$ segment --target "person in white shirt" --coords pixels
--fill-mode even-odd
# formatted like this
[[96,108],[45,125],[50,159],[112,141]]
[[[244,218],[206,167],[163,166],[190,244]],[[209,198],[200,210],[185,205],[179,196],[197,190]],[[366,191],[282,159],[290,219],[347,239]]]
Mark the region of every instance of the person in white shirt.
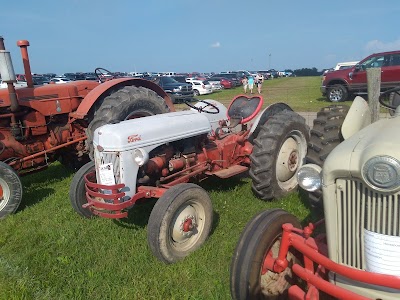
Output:
[[258,93],[261,94],[262,90],[262,84],[264,80],[264,76],[260,73],[257,73],[255,80],[257,85]]

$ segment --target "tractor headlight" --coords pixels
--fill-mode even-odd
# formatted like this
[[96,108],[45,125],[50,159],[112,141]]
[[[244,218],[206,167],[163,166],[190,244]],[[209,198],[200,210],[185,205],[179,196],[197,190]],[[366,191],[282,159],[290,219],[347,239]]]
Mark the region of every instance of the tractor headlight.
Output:
[[322,184],[322,180],[321,175],[322,168],[319,166],[315,164],[306,164],[301,167],[297,173],[297,177],[298,183],[300,187],[307,191],[312,192],[313,192],[321,188]]
[[377,190],[387,192],[391,192],[399,189],[400,185],[400,164],[399,160],[389,156],[375,156],[367,161],[362,168],[362,175],[365,182],[373,188]]
[[133,158],[136,163],[140,166],[142,166],[149,160],[149,156],[147,152],[143,149],[139,148],[133,150]]

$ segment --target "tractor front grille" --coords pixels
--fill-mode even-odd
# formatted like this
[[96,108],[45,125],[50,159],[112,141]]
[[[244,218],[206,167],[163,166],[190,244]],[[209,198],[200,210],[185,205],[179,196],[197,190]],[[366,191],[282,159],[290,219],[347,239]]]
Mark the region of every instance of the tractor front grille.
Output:
[[113,170],[115,179],[115,183],[117,184],[121,183],[120,165],[120,161],[119,152],[98,152],[98,157],[100,158],[100,162],[101,164],[105,164],[112,163],[113,167]]
[[364,243],[364,228],[370,231],[382,234],[394,236],[400,236],[400,193],[390,194],[377,192],[369,187],[360,180],[351,180],[337,179],[337,197],[338,213],[337,217],[338,231],[338,262],[359,269],[365,270]]

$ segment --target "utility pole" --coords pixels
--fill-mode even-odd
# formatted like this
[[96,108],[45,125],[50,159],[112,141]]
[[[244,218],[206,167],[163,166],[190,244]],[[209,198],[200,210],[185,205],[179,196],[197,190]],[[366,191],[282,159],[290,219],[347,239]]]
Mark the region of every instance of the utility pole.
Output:
[[269,69],[271,69],[271,52],[269,55]]

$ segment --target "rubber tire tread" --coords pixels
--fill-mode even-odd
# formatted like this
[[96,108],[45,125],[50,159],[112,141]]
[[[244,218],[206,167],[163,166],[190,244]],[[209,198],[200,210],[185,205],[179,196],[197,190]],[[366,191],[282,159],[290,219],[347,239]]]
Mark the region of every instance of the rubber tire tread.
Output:
[[[150,215],[148,223],[147,234],[148,244],[151,251],[155,257],[167,264],[174,263],[182,259],[202,246],[202,245],[208,237],[212,227],[213,221],[213,212],[211,199],[206,191],[198,185],[191,183],[181,183],[170,188],[160,197],[154,206]],[[169,237],[162,234],[162,227],[168,228],[170,224],[169,224],[177,209],[182,206],[188,196],[193,198],[193,195],[197,195],[204,206],[206,220],[200,237],[192,248],[186,251],[178,252],[170,248],[168,242]]]
[[[267,249],[271,248],[271,244],[282,231],[282,225],[285,223],[291,223],[297,228],[301,228],[301,224],[296,217],[281,209],[277,208],[264,211],[253,217],[246,226],[241,235],[236,246],[231,263],[230,272],[230,288],[232,299],[236,300],[255,299],[266,299],[260,295],[259,276],[261,268],[261,264]],[[287,299],[287,295],[282,295],[281,299]]]
[[[280,149],[285,140],[286,136],[293,130],[297,130],[302,132],[307,142],[309,141],[309,129],[305,122],[304,118],[298,114],[292,111],[284,110],[270,117],[260,128],[260,130],[253,142],[254,145],[252,154],[250,155],[251,163],[249,174],[252,180],[252,189],[254,194],[259,198],[263,200],[270,200],[279,198],[290,192],[281,189],[277,181],[275,168]],[[294,186],[293,190],[298,186]]]
[[7,203],[4,208],[0,212],[0,219],[3,219],[10,214],[14,214],[20,205],[22,200],[23,190],[22,184],[20,178],[14,169],[5,163],[0,161],[0,177],[5,181],[9,188],[10,192],[9,198]]
[[144,87],[128,86],[124,86],[102,99],[100,101],[93,109],[92,113],[93,117],[86,131],[87,139],[87,143],[89,150],[90,157],[93,158],[93,136],[96,129],[101,126],[107,124],[114,123],[125,120],[133,113],[139,113],[147,116],[171,112],[164,99],[155,92],[149,89]]
[[[332,105],[322,108],[317,114],[316,118],[313,122],[313,127],[310,132],[310,140],[306,157],[306,162],[316,164],[323,168],[323,164],[330,152],[344,140],[341,134],[341,128],[345,118],[349,110],[349,107],[345,105]],[[317,208],[323,208],[322,197],[322,191],[319,191],[308,193],[309,202],[312,207]]]
[[75,174],[72,180],[70,187],[69,196],[71,204],[74,210],[81,216],[85,218],[91,218],[95,216],[89,209],[83,209],[82,205],[87,203],[86,194],[84,175],[95,169],[95,165],[94,161],[90,161],[81,167]]

